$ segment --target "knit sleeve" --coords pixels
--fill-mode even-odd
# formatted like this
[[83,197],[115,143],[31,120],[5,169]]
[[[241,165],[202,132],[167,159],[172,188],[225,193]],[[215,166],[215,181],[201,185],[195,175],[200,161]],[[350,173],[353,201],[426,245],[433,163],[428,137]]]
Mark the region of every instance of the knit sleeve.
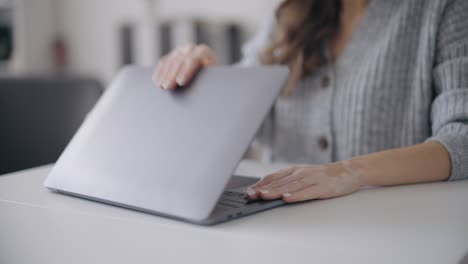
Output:
[[444,145],[450,155],[451,161],[451,171],[449,180],[459,180],[468,178],[468,18],[468,1],[464,0],[456,0],[451,2],[446,6],[439,25],[436,46],[435,65],[433,69],[434,87],[436,95],[432,105],[431,114],[432,130],[433,136],[427,140],[435,140]]

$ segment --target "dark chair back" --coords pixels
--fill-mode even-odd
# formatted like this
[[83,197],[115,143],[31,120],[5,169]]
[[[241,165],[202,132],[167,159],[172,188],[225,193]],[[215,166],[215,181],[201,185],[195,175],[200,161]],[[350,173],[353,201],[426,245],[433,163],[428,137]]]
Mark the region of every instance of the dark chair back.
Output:
[[56,79],[34,78],[0,78],[0,175],[11,172],[55,162],[100,96],[103,91],[102,86],[97,81],[86,79],[60,78]]

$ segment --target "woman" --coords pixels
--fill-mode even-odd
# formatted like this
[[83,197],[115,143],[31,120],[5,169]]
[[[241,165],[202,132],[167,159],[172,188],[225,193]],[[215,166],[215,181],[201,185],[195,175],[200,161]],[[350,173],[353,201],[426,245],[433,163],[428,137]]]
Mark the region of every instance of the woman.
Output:
[[[265,125],[266,133],[261,133],[259,139],[270,146],[273,160],[310,164],[293,166],[267,176],[246,190],[251,199],[282,199],[287,202],[329,198],[353,193],[363,186],[386,186],[468,178],[468,0],[417,0],[399,1],[377,0],[335,0],[331,1],[285,0],[278,6],[275,21],[247,46],[242,64],[289,64],[291,71],[290,78]],[[205,45],[187,45],[175,50],[161,60],[155,72],[154,81],[163,88],[170,90],[187,84],[199,68],[216,64],[212,50]]]

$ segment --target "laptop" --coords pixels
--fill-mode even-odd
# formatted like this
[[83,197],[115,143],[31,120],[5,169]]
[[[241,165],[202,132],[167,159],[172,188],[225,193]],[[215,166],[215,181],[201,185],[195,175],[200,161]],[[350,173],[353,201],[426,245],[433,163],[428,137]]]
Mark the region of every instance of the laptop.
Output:
[[258,180],[253,178],[232,175],[279,93],[289,74],[287,67],[281,66],[238,67],[228,66],[210,67],[201,70],[187,89],[179,89],[171,92],[155,87],[151,80],[152,68],[129,66],[120,71],[74,136],[54,166],[44,184],[50,190],[140,211],[203,225],[215,224],[282,205],[283,200],[263,201],[249,201],[245,194],[245,188]]

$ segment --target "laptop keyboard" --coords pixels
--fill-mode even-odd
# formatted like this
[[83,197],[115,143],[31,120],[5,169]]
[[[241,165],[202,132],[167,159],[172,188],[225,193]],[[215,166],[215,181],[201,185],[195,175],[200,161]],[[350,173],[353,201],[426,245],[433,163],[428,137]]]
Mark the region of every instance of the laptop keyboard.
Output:
[[255,202],[255,200],[250,200],[246,194],[242,192],[230,191],[225,191],[221,197],[218,203],[218,207],[225,208],[223,209],[228,209],[244,207],[249,204]]

